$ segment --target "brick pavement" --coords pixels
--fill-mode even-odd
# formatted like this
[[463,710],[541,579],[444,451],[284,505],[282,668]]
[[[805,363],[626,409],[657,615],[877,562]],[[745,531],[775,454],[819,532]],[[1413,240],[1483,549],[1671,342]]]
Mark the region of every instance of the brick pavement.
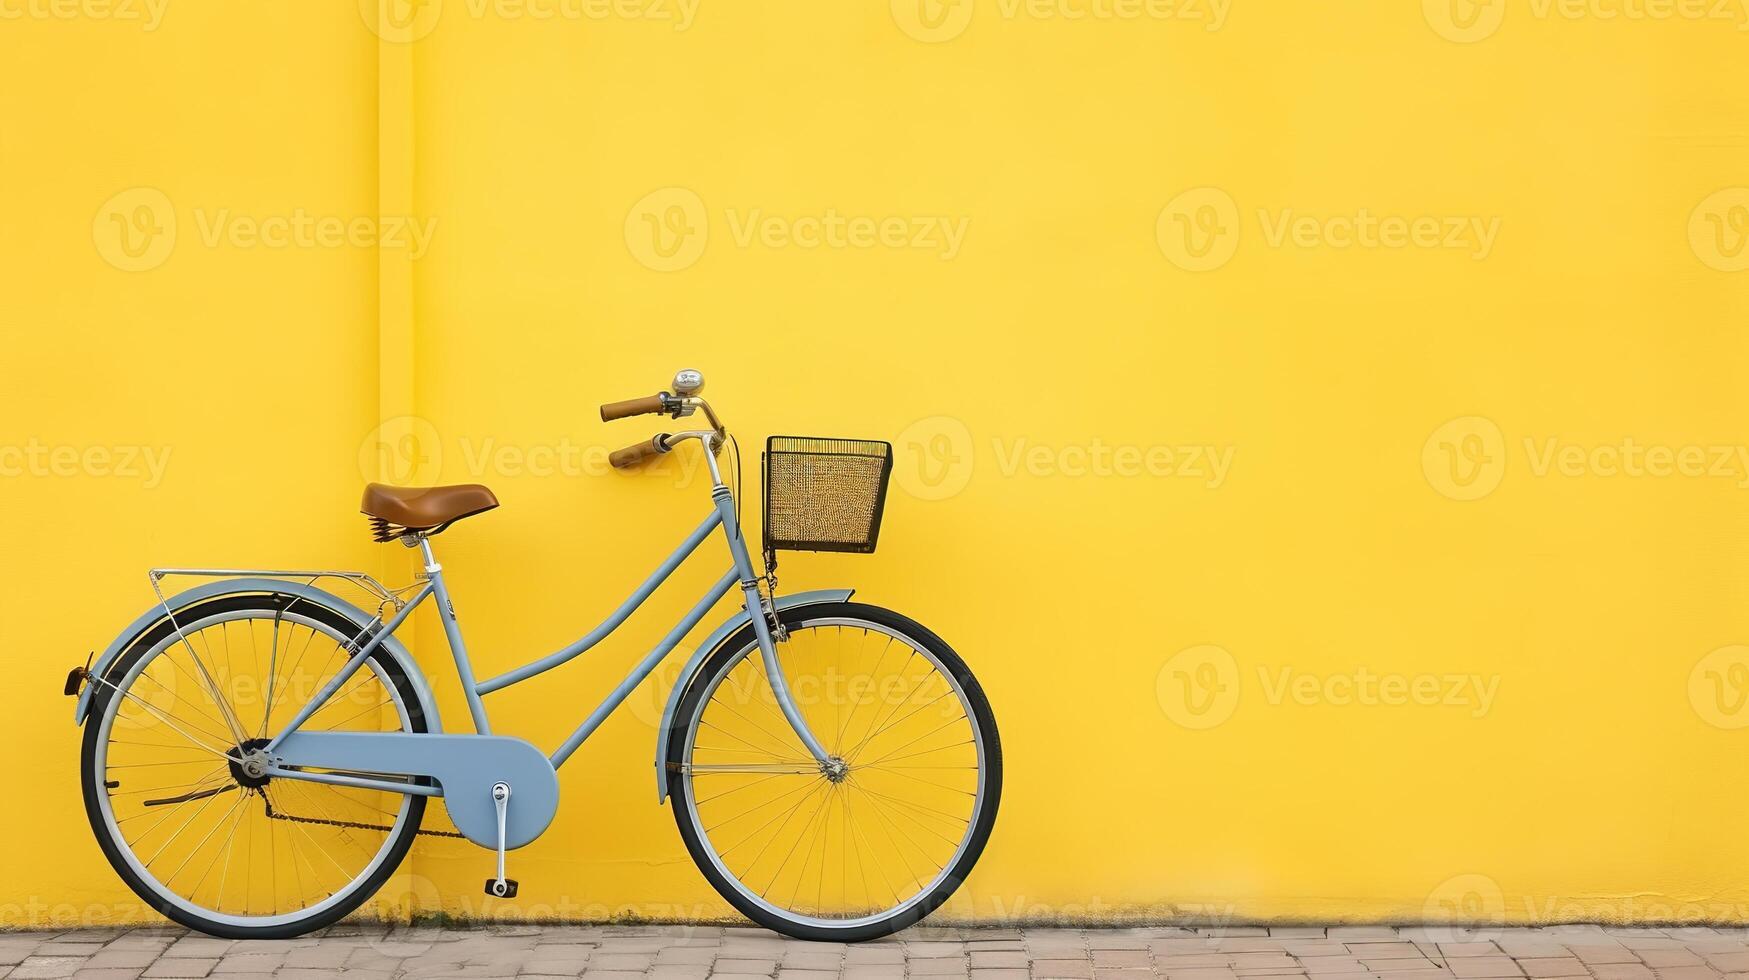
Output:
[[465,928],[347,923],[310,937],[281,942],[217,940],[171,927],[0,933],[0,980],[127,980],[184,977],[345,978],[538,977],[668,978],[765,977],[780,980],[817,980],[900,977],[958,977],[973,980],[1026,980],[1032,978],[1235,980],[1254,977],[1287,980],[1557,980],[1568,977],[1601,980],[1749,980],[1749,930],[1730,928],[1625,928],[1574,926],[1475,932],[1372,926],[1089,929],[923,927],[886,940],[852,946],[795,942],[758,929],[737,927],[504,925]]

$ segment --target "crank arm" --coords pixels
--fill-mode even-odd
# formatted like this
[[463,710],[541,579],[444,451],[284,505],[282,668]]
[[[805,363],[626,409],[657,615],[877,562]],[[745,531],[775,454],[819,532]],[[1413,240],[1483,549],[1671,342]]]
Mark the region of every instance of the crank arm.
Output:
[[496,851],[497,863],[497,876],[493,879],[488,879],[485,884],[485,893],[500,898],[512,898],[517,895],[518,884],[515,880],[506,878],[505,844],[508,806],[511,795],[511,788],[506,782],[496,782],[492,788],[492,796],[495,806],[498,830]]

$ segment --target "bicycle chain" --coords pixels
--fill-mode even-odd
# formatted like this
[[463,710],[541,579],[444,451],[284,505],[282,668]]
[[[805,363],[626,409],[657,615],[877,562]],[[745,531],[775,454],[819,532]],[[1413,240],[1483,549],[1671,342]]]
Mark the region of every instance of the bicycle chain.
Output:
[[[309,817],[276,812],[266,793],[262,793],[266,815],[269,819],[273,819],[319,825],[331,826],[348,829],[364,829],[388,832],[393,831],[392,827],[376,825],[361,822]],[[461,839],[467,839],[463,833],[421,828],[415,831],[416,835]]]

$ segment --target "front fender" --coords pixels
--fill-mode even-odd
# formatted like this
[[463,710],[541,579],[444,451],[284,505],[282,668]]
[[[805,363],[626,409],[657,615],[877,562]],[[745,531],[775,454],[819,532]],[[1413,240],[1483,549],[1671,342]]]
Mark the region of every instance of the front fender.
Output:
[[[168,598],[166,604],[172,614],[211,599],[237,594],[276,593],[299,597],[338,613],[362,630],[376,619],[357,607],[323,590],[300,583],[264,578],[221,579],[194,587]],[[95,677],[104,677],[113,663],[151,628],[166,619],[165,605],[152,607],[131,624],[91,663],[90,672]],[[380,648],[397,661],[409,678],[432,731],[442,732],[441,721],[428,683],[404,645],[393,636],[384,637]],[[81,725],[86,719],[96,682],[88,681],[76,704],[74,722]]]
[[[668,783],[665,763],[672,724],[682,696],[694,677],[710,656],[734,633],[752,621],[748,611],[744,607],[707,636],[683,667],[669,695],[659,724],[655,760],[659,804],[666,800]],[[848,589],[827,589],[802,592],[778,597],[774,604],[779,611],[801,606],[847,601],[855,591]]]

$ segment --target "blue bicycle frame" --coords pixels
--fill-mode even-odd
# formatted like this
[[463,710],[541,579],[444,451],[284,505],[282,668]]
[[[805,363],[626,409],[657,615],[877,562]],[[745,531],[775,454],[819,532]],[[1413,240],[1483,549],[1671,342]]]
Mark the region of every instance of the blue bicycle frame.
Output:
[[[272,577],[296,577],[296,573],[262,572],[190,589],[141,617],[93,663],[87,675],[100,679],[128,646],[167,616],[176,636],[187,644],[176,615],[219,595],[267,591],[328,607],[360,628],[347,661],[279,732],[249,751],[265,756],[267,776],[396,793],[444,797],[450,818],[467,838],[485,847],[516,848],[540,836],[556,813],[559,795],[556,771],[738,582],[745,608],[713,634],[689,661],[670,696],[657,746],[658,799],[666,797],[667,724],[683,691],[707,654],[744,623],[751,625],[776,702],[808,753],[825,770],[833,761],[806,724],[790,692],[777,656],[766,612],[804,604],[847,599],[849,591],[806,593],[763,602],[755,569],[739,525],[736,505],[710,450],[717,433],[702,431],[669,436],[669,444],[696,437],[704,448],[712,482],[713,510],[651,575],[595,629],[563,649],[495,677],[477,681],[457,621],[454,606],[428,536],[420,533],[403,540],[422,549],[424,580],[385,622],[305,583],[273,582]],[[550,756],[520,738],[493,734],[483,698],[579,657],[617,629],[719,527],[723,532],[733,564]],[[405,667],[420,707],[436,732],[303,731],[302,727],[378,650]],[[472,734],[443,732],[425,681],[393,633],[428,599],[434,599],[472,720]],[[83,722],[95,683],[82,692],[74,720]],[[238,574],[185,569],[153,571],[154,589],[162,574]],[[494,796],[501,783],[516,800],[508,805]],[[359,573],[317,573],[362,579]]]
[[[487,680],[476,681],[440,565],[426,536],[419,539],[427,582],[367,641],[266,747],[270,755],[333,695],[426,599],[434,597],[477,735],[492,735],[482,696],[504,689],[563,664],[588,651],[617,628],[719,527],[724,529],[733,564],[653,649],[549,757],[552,767],[559,768],[679,643],[738,581],[777,703],[787,720],[815,760],[825,765],[829,755],[806,724],[789,692],[762,607],[758,579],[736,517],[734,500],[725,485],[717,482],[712,493],[716,508],[607,619],[585,636],[557,652]],[[405,784],[397,783],[380,787],[405,792]],[[305,773],[285,772],[295,778]],[[348,784],[370,784],[370,779]]]

